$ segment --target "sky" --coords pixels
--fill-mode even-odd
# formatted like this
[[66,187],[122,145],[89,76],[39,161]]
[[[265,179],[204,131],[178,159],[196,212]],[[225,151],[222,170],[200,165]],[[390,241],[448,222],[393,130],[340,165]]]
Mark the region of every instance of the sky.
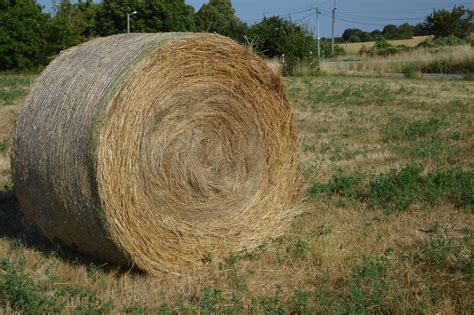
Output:
[[[425,16],[431,13],[434,8],[438,9],[442,8],[450,9],[455,5],[464,4],[467,8],[474,9],[474,0],[460,0],[456,1],[450,0],[337,0],[335,36],[341,36],[344,30],[348,28],[359,28],[366,31],[371,31],[375,29],[382,29],[385,24],[394,24],[398,25],[407,22],[411,24],[415,24],[423,21]],[[239,18],[249,24],[260,21],[265,16],[278,15],[308,27],[312,31],[316,33],[316,7],[319,3],[320,11],[320,37],[331,37],[331,13],[335,0],[232,0],[233,5]],[[185,2],[194,6],[197,11],[206,0],[185,0]],[[38,0],[44,6],[46,11],[51,8],[51,0]]]

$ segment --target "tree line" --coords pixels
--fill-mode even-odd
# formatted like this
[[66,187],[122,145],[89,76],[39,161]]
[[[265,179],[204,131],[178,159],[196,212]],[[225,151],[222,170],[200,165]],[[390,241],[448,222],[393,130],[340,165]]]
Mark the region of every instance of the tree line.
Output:
[[460,38],[466,38],[474,31],[473,24],[473,11],[461,5],[455,7],[450,11],[444,9],[438,10],[434,10],[432,14],[428,15],[423,23],[412,25],[405,23],[398,26],[391,24],[385,25],[381,31],[377,29],[370,32],[366,32],[356,28],[350,28],[345,30],[340,41],[347,42],[359,42],[376,41],[381,38],[388,40],[410,39],[415,36],[433,35],[438,38],[443,37],[454,36]]
[[[53,13],[45,13],[36,0],[0,0],[0,71],[36,71],[46,65],[62,50],[81,43],[95,37],[104,36],[126,32],[126,14],[135,11],[139,13],[131,17],[131,32],[208,32],[222,34],[243,43],[251,44],[255,50],[268,57],[280,57],[285,54],[285,60],[289,66],[306,58],[314,58],[316,54],[316,42],[313,35],[307,28],[277,16],[265,17],[258,23],[249,26],[238,18],[230,0],[210,0],[196,12],[192,6],[186,4],[184,0],[104,0],[96,4],[91,0],[80,0],[72,2],[68,0],[61,0],[53,5]],[[457,6],[451,12],[444,10],[434,11],[419,28],[424,32],[437,35],[446,32],[456,35],[463,32],[462,36],[473,30],[472,25],[472,11],[466,9],[462,6]],[[388,25],[381,31],[366,32],[356,29],[346,30],[339,41],[376,39],[381,36],[390,39],[401,36],[411,38],[417,31],[417,26],[412,27],[406,24],[400,26]],[[327,57],[331,54],[330,40],[322,39],[322,55]],[[335,50],[340,53],[340,49]]]

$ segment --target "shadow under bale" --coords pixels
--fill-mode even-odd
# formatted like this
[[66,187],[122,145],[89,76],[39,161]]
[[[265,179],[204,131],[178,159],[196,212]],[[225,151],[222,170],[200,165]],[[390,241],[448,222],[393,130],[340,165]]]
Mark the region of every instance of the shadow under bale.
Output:
[[34,226],[28,223],[21,211],[19,203],[13,190],[0,191],[0,238],[4,238],[9,240],[13,246],[18,245],[22,247],[30,248],[38,251],[47,256],[54,256],[66,262],[74,264],[81,264],[88,268],[94,269],[98,266],[105,271],[143,273],[137,269],[131,269],[112,263],[106,263],[105,261],[90,257],[82,254],[73,248],[66,246],[50,240],[38,229]]
[[12,190],[7,190],[5,191],[0,191],[0,237],[5,237],[18,240],[22,242],[25,245],[37,248],[42,251],[48,250],[53,244],[37,229],[29,224],[25,219],[20,210],[20,206],[16,197]]

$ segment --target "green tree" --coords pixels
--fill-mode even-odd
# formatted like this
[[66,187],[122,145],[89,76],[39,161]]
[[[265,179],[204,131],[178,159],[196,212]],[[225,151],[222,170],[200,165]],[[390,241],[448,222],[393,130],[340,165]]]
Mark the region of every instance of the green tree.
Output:
[[214,32],[222,35],[227,36],[239,41],[244,41],[247,30],[247,25],[243,22],[235,15],[235,11],[230,0],[210,0],[209,3],[203,5],[195,15],[196,29],[197,31],[208,32]]
[[350,42],[354,42],[352,41],[351,41],[351,37],[354,39],[358,39],[356,42],[360,41],[360,36],[363,32],[363,31],[357,28],[348,28],[343,32],[342,37],[345,40],[343,41]]
[[95,16],[97,7],[92,0],[88,0],[84,1],[80,0],[76,3],[72,3],[68,0],[62,0],[59,5],[55,5],[56,15],[47,23],[47,49],[48,55],[54,55],[66,48],[76,45],[85,41],[95,35]]
[[361,39],[356,35],[355,34],[351,35],[348,39],[348,42],[353,43],[361,42]]
[[372,40],[376,40],[383,36],[381,31],[377,29],[375,30],[371,32],[370,33],[371,38],[372,36]]
[[419,36],[432,35],[430,31],[430,30],[427,29],[424,23],[419,23],[415,25],[413,30],[414,36]]
[[446,37],[452,35],[462,38],[466,38],[474,30],[473,17],[473,11],[464,7],[463,5],[457,6],[455,5],[451,12],[444,9],[434,10],[432,14],[426,17],[424,22],[425,28],[438,38],[441,37]]
[[45,41],[44,36],[48,16],[42,12],[42,7],[33,0],[0,0],[0,70],[35,70],[38,66],[46,63]]
[[285,54],[285,59],[287,66],[291,68],[295,64],[300,61],[315,55],[317,49],[315,41],[310,33],[299,25],[283,19],[280,17],[274,16],[269,18],[265,18],[259,23],[253,25],[249,31],[249,38],[254,44],[255,49],[268,57],[279,57]]
[[346,42],[361,42],[372,41],[373,39],[373,35],[372,37],[371,33],[365,32],[357,28],[348,28],[350,29],[346,29],[342,35],[342,39]]
[[409,23],[404,23],[398,27],[398,31],[399,39],[411,39],[413,36],[414,31],[414,27],[408,24]]
[[184,0],[104,0],[98,7],[96,18],[96,33],[102,36],[126,32],[126,20],[127,14],[135,11],[139,12],[131,17],[131,32],[160,32],[183,31],[193,31],[195,28],[193,16],[194,12],[193,7],[185,4]]
[[397,26],[392,24],[389,24],[383,27],[382,33],[383,37],[387,39],[398,39],[398,28]]

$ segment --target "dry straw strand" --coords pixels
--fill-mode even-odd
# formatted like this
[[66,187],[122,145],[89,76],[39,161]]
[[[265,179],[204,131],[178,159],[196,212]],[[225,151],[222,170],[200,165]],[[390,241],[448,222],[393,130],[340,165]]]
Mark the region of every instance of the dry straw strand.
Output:
[[110,261],[136,266],[151,273],[158,274],[163,271],[181,273],[190,265],[198,263],[207,251],[219,258],[245,246],[251,248],[282,233],[297,212],[301,185],[298,144],[292,119],[292,107],[287,98],[285,87],[279,75],[270,70],[260,58],[228,38],[209,34],[167,33],[163,34],[125,34],[96,39],[63,52],[46,68],[29,94],[16,125],[12,154],[12,166],[15,189],[25,216],[50,238],[74,247],[84,253]]

